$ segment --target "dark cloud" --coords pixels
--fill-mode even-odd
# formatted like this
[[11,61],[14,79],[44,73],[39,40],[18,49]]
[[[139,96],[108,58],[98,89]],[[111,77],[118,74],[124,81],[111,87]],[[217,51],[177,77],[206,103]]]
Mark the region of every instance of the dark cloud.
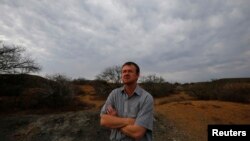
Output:
[[129,60],[136,61],[142,68],[142,75],[153,74],[161,75],[168,81],[177,81],[181,82],[196,81],[205,81],[218,78],[229,77],[248,77],[250,66],[250,51],[249,47],[250,43],[250,8],[249,10],[250,2],[247,0],[221,0],[223,1],[211,0],[202,1],[194,0],[185,1],[179,0],[161,0],[153,1],[149,0],[129,1],[119,1],[109,0],[104,3],[98,0],[72,1],[32,1],[2,0],[0,3],[0,10],[1,14],[0,23],[0,39],[26,46],[29,53],[33,55],[43,67],[42,74],[63,73],[75,78],[82,77],[92,79],[105,68],[114,65],[119,65]]

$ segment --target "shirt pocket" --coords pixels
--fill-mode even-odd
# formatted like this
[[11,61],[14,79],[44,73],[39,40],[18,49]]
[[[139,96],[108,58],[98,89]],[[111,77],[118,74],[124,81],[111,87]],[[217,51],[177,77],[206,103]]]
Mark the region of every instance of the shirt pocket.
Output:
[[139,111],[138,106],[134,107],[132,106],[127,109],[129,109],[128,113],[128,117],[132,118],[136,118]]

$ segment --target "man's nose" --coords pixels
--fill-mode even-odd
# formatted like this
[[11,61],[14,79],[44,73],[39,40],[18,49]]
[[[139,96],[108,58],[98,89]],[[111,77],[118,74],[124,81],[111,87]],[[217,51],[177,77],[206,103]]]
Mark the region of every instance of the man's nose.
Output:
[[124,75],[127,75],[128,74],[127,70],[125,73],[124,71]]

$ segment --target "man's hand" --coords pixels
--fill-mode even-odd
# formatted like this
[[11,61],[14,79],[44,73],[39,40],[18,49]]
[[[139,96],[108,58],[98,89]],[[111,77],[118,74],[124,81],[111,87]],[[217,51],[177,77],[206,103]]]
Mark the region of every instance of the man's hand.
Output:
[[134,125],[135,121],[135,119],[133,118],[126,118],[127,122],[127,125]]
[[141,126],[137,125],[133,125],[135,124],[131,125],[128,125],[121,128],[120,127],[120,131],[126,135],[131,137],[135,139],[136,140],[138,140],[142,138],[145,134],[147,129]]
[[106,114],[101,115],[101,125],[104,126],[105,126],[109,128],[118,128],[116,129],[124,127],[128,125],[134,125],[135,121],[135,119],[133,118],[123,118],[118,116],[117,110],[110,105],[109,105],[106,110]]
[[103,126],[110,128],[120,128],[124,127],[128,125],[133,125],[135,121],[135,119],[129,118],[123,118],[116,116],[114,116],[106,114],[102,114],[101,117],[100,125],[101,124]]
[[109,115],[113,116],[117,116],[117,112],[116,109],[114,109],[110,104],[107,108],[106,114],[107,113]]

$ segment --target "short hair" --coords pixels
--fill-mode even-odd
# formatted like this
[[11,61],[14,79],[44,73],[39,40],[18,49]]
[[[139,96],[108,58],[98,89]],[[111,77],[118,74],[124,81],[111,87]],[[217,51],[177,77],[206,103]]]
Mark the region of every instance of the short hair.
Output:
[[136,73],[139,74],[140,73],[140,69],[138,65],[134,62],[127,62],[123,64],[122,67],[122,68],[127,65],[132,65],[136,67]]

